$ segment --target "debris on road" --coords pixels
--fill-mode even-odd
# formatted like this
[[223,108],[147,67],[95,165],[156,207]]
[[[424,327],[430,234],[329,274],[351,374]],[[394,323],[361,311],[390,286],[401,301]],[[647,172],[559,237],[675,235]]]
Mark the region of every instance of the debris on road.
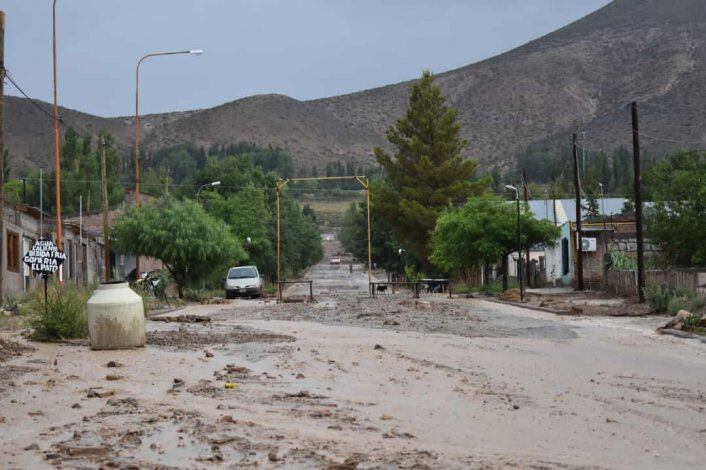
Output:
[[686,324],[690,321],[696,323],[700,322],[702,318],[702,314],[693,314],[686,310],[679,310],[675,316],[669,320],[667,324],[657,329],[658,332],[662,332],[665,330],[681,330],[685,329]]
[[200,315],[186,314],[182,314],[177,316],[161,316],[151,317],[150,320],[164,322],[168,323],[172,322],[179,323],[204,323],[211,322],[211,317],[207,316]]
[[103,389],[102,387],[95,387],[97,388],[92,388],[88,390],[87,397],[90,398],[102,398],[111,396],[115,394],[114,390]]

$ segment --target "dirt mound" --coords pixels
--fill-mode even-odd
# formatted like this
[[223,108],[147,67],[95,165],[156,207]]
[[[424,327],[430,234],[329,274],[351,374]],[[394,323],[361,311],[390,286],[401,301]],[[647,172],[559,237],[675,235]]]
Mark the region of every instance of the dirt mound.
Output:
[[27,346],[22,345],[18,343],[6,340],[0,339],[0,363],[4,362],[13,357],[21,355],[25,352],[33,350],[33,349]]
[[199,349],[205,345],[240,343],[268,343],[291,342],[295,340],[292,336],[280,335],[264,331],[238,327],[234,327],[227,330],[217,331],[199,332],[184,328],[178,330],[168,331],[156,331],[147,333],[147,344],[162,347],[185,349]]

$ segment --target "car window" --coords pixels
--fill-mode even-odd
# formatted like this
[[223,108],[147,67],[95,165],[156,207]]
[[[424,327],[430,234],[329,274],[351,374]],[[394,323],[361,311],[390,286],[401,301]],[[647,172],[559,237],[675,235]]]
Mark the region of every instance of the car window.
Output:
[[259,276],[255,268],[249,267],[239,267],[237,268],[233,268],[229,270],[228,277],[230,279],[257,278]]

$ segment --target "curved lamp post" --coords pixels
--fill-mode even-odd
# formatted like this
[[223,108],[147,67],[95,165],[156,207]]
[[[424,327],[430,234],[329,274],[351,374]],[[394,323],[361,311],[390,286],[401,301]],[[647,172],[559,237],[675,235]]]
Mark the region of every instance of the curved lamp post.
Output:
[[[142,57],[138,62],[136,68],[135,110],[135,206],[139,206],[140,202],[139,191],[139,178],[140,156],[139,150],[140,140],[139,109],[139,76],[141,63],[150,57],[187,54],[198,55],[202,54],[203,50],[185,50],[181,51],[157,52],[148,54]],[[139,268],[139,255],[136,259],[136,272],[139,276],[140,269]]]
[[219,186],[221,183],[220,181],[213,181],[215,182],[207,183],[205,184],[200,186],[196,193],[196,198],[197,204],[199,201],[199,197],[200,193],[204,188],[211,187]]

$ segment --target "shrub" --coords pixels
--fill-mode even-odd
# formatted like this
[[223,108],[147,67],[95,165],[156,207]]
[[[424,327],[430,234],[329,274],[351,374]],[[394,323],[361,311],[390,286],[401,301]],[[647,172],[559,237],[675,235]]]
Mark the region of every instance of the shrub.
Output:
[[695,296],[693,300],[692,301],[692,307],[694,311],[697,311],[706,306],[706,297],[699,296]]
[[645,288],[644,292],[646,300],[654,312],[659,313],[668,313],[674,316],[680,310],[686,310],[692,312],[699,310],[706,305],[706,298],[697,295],[693,292],[689,290],[681,288],[672,290],[665,286],[651,284]]
[[48,286],[46,307],[45,307],[43,287],[39,287],[30,293],[23,307],[23,312],[31,317],[30,325],[33,329],[32,338],[39,341],[47,341],[65,339],[86,338],[88,333],[86,310],[86,303],[92,292],[92,289],[80,287],[70,283],[61,285],[53,283]]
[[698,330],[702,328],[706,328],[706,319],[702,319],[700,315],[692,314],[684,320],[684,329],[689,330]]
[[673,316],[677,314],[681,310],[690,310],[691,302],[689,298],[685,296],[675,296],[670,298],[668,302],[667,313]]
[[655,284],[647,285],[644,290],[645,298],[653,311],[657,313],[665,313],[668,309],[670,299],[672,295],[668,288]]

